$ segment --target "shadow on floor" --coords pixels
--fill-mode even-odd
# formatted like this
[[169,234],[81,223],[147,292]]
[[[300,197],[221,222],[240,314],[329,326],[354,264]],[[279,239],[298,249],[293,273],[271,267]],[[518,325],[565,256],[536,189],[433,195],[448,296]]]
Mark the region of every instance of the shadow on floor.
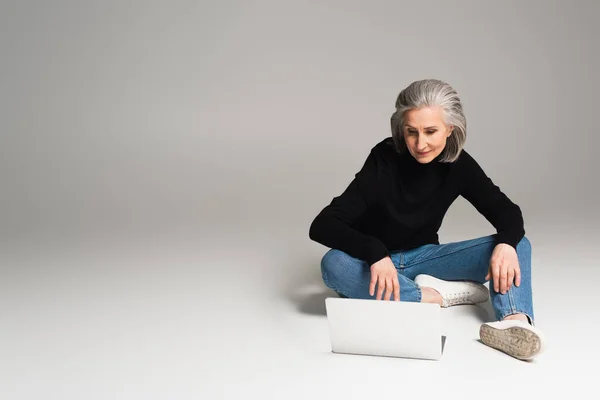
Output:
[[495,321],[495,313],[492,306],[490,299],[484,303],[475,305],[476,306],[470,306],[473,310],[477,318],[482,322],[490,322]]
[[326,316],[325,299],[328,297],[339,297],[337,293],[327,287],[322,280],[320,268],[320,258],[309,260],[303,262],[299,262],[297,267],[292,270],[298,273],[289,279],[285,290],[282,294],[300,313],[314,315]]
[[444,353],[446,340],[447,338],[444,334],[442,337],[442,354]]
[[339,297],[336,293],[330,290],[323,290],[322,292],[310,294],[297,303],[298,307],[298,311],[306,314],[326,316],[325,299],[329,297]]

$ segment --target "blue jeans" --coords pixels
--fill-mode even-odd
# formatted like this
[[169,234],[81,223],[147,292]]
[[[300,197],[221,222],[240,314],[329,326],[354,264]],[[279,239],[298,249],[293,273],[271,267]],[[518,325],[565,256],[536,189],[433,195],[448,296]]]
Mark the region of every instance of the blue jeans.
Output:
[[[495,244],[495,234],[475,239],[445,244],[429,244],[411,250],[390,252],[391,259],[397,270],[400,287],[401,301],[421,302],[421,288],[413,281],[418,274],[427,274],[443,280],[466,280],[484,283],[489,267],[489,263]],[[321,261],[322,278],[327,286],[343,297],[366,299],[376,299],[369,295],[370,275],[370,267],[367,262],[353,257],[337,249],[331,249],[323,257]],[[513,285],[504,295],[494,291],[493,280],[489,283],[491,302],[497,319],[501,320],[506,316],[520,312],[528,316],[533,325],[534,319],[531,280],[531,244],[525,236],[516,247],[521,275],[521,283],[519,287]]]

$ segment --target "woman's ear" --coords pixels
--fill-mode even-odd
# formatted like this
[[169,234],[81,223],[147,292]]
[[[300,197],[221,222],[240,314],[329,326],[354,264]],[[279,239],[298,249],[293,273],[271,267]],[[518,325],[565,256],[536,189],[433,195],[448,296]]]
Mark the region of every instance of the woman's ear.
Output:
[[454,129],[454,126],[453,125],[449,125],[448,128],[448,132],[447,137],[450,137]]

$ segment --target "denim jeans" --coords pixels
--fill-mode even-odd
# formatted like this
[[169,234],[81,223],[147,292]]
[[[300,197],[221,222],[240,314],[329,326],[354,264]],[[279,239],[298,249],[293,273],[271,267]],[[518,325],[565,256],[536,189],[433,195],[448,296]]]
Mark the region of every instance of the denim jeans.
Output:
[[[418,274],[427,274],[443,280],[466,280],[484,283],[489,267],[490,258],[495,246],[495,234],[470,240],[438,245],[430,244],[404,251],[391,251],[390,256],[396,268],[400,285],[400,301],[421,302],[421,288],[413,281]],[[321,261],[322,278],[327,286],[343,297],[366,299],[376,299],[369,295],[370,275],[370,267],[367,262],[353,257],[342,251],[332,248],[323,257]],[[521,275],[520,287],[513,285],[504,295],[494,291],[493,280],[489,285],[491,302],[497,319],[501,320],[508,315],[520,313],[527,315],[533,325],[534,320],[531,279],[531,244],[525,236],[518,244],[516,248]]]

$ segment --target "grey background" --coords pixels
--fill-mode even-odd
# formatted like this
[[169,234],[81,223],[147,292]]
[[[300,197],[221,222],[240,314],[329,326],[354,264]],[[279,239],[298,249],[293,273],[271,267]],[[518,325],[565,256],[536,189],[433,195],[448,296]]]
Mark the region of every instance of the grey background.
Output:
[[[16,398],[33,398],[49,390],[59,398],[76,397],[93,387],[96,398],[164,397],[211,393],[213,398],[235,396],[239,391],[264,394],[274,374],[289,385],[300,385],[298,376],[326,383],[313,369],[292,372],[281,365],[322,365],[321,355],[311,360],[312,341],[287,349],[290,337],[300,338],[297,329],[282,333],[281,326],[310,327],[326,349],[326,320],[303,315],[290,326],[286,298],[294,311],[310,309],[322,317],[323,293],[302,304],[288,294],[306,281],[319,288],[319,258],[326,249],[308,239],[308,226],[316,214],[347,186],[374,144],[390,134],[389,121],[398,92],[416,79],[435,78],[449,82],[462,98],[468,122],[467,148],[501,190],[522,207],[535,256],[558,270],[591,271],[599,201],[595,156],[598,148],[597,118],[600,60],[597,43],[600,6],[595,1],[456,1],[452,2],[358,1],[86,1],[2,1],[0,8],[0,208],[2,326],[2,390]],[[490,225],[461,198],[451,207],[440,233],[443,242],[492,233]],[[538,274],[540,315],[548,324],[556,312],[557,274]],[[237,386],[225,383],[242,365],[254,371],[254,377],[236,378]],[[558,363],[586,353],[565,349]],[[262,370],[251,362],[240,364],[243,357],[262,360]],[[547,325],[557,337],[567,328]],[[234,350],[224,356],[216,342]],[[586,295],[576,291],[568,298],[573,301]],[[581,285],[592,283],[580,273]],[[501,360],[513,371],[513,360]]]

